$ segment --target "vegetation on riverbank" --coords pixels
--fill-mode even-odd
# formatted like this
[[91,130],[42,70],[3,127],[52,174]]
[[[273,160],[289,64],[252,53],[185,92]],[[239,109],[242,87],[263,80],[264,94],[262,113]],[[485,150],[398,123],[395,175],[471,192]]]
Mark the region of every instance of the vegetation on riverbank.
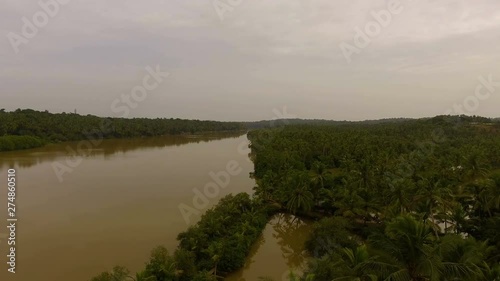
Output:
[[[0,109],[0,136],[27,136],[39,138],[45,142],[58,142],[84,140],[119,138],[146,137],[168,135],[191,134],[206,132],[242,131],[246,128],[242,123],[175,119],[162,119],[134,118],[130,119],[120,118],[105,118],[89,115],[85,116],[71,113],[67,113],[53,114],[46,111],[42,112],[29,109],[23,110],[19,109],[10,113]],[[18,138],[13,147],[24,147],[22,139]],[[18,145],[17,141],[22,141]],[[5,151],[1,147],[0,151]]]
[[45,145],[45,141],[37,137],[27,136],[17,136],[7,135],[5,136],[0,136],[0,151],[7,151],[20,150],[40,147]]
[[314,257],[302,280],[456,280],[500,280],[500,173],[500,131],[497,124],[481,118],[440,116],[430,119],[368,125],[358,124],[331,126],[288,126],[284,128],[253,131],[249,133],[255,166],[255,176],[257,180],[256,196],[291,213],[323,218],[316,223],[311,239],[306,245]]
[[234,196],[229,195],[222,199],[216,207],[206,212],[202,217],[199,223],[185,232],[179,234],[178,238],[180,242],[179,248],[183,250],[191,252],[195,254],[195,260],[199,270],[213,270],[215,275],[224,275],[233,271],[243,266],[251,247],[260,235],[270,218],[271,213],[268,208],[256,202],[251,200],[249,195],[245,193],[241,193]]
[[[375,123],[298,125],[252,131],[248,135],[250,140],[257,184],[253,199],[246,194],[225,197],[219,204],[204,215],[199,223],[178,236],[181,245],[171,257],[164,248],[155,249],[144,270],[134,280],[220,280],[225,274],[242,266],[251,246],[259,236],[272,214],[279,211],[317,219],[307,248],[313,257],[303,277],[291,276],[291,280],[321,281],[326,280],[407,280],[412,281],[435,280],[461,280],[500,281],[500,128],[486,118],[442,116],[430,119]],[[111,273],[104,273],[91,281],[126,280],[127,270],[118,267]]]
[[[138,273],[135,280],[176,281],[206,281],[215,280],[243,266],[252,245],[256,242],[273,213],[271,209],[251,199],[249,195],[245,193],[234,195],[229,195],[225,197],[213,208],[206,212],[198,223],[179,235],[178,239],[180,243],[172,257],[164,247],[158,247],[152,251],[151,257],[144,270]],[[122,281],[129,280],[130,273],[124,267],[117,267],[111,272],[105,272],[90,281]]]

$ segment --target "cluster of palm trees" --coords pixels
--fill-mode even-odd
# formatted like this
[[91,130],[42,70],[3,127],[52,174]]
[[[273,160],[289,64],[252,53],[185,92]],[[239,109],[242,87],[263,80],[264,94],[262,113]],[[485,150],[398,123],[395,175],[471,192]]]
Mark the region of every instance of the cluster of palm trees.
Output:
[[229,195],[221,199],[218,205],[206,212],[198,223],[179,235],[178,240],[180,241],[179,248],[194,254],[196,267],[200,270],[212,271],[216,275],[224,275],[238,269],[244,265],[247,256],[250,251],[251,247],[258,239],[269,219],[271,214],[268,208],[252,200],[248,194],[244,193],[233,195]]
[[408,214],[397,217],[388,222],[383,230],[374,232],[365,240],[355,246],[342,247],[330,249],[329,254],[317,257],[307,275],[315,276],[316,280],[472,280],[482,280],[487,281],[500,280],[500,268],[495,261],[495,254],[496,248],[483,241],[477,240],[471,237],[465,238],[459,235],[451,234],[436,236],[429,221]]
[[[257,184],[253,198],[246,194],[230,195],[221,200],[217,206],[208,211],[197,224],[178,236],[179,246],[171,257],[164,248],[155,249],[144,271],[133,277],[121,267],[96,277],[91,281],[123,281],[127,280],[166,281],[210,281],[223,279],[223,275],[242,267],[252,244],[256,242],[269,219],[278,212],[310,217],[316,220],[307,248],[313,257],[303,277],[290,274],[290,280],[323,281],[335,280],[442,281],[468,280],[500,281],[500,131],[493,126],[482,126],[488,119],[476,117],[440,117],[430,119],[372,123],[340,123],[336,125],[298,125],[275,129],[263,129],[249,132]],[[277,230],[280,235],[293,235],[293,229],[284,227]],[[297,257],[289,260],[299,261]]]
[[217,279],[213,273],[205,271],[196,271],[194,256],[192,253],[179,249],[175,251],[174,255],[170,255],[167,249],[163,246],[159,246],[152,250],[150,260],[147,262],[144,270],[137,272],[134,276],[126,267],[118,266],[114,267],[111,271],[102,273],[90,280],[93,281],[216,281]]
[[133,277],[122,267],[116,267],[112,272],[105,272],[91,280],[94,281],[123,281],[135,279],[135,281],[208,281],[220,280],[227,274],[234,271],[243,266],[253,244],[258,240],[272,213],[272,210],[256,201],[253,201],[247,193],[242,193],[235,195],[228,195],[221,199],[218,205],[207,211],[198,223],[178,235],[179,245],[172,256],[164,247],[157,247],[152,252],[151,257],[144,270]]
[[[359,237],[354,246],[340,247],[334,252],[318,258],[316,263],[323,266],[312,271],[320,281],[327,277],[336,280],[490,280],[498,271],[499,254],[491,254],[500,251],[500,169],[500,131],[478,128],[481,124],[462,119],[459,125],[446,122],[446,118],[438,118],[372,125],[312,126],[289,126],[282,129],[253,131],[249,133],[257,181],[256,194],[260,199],[280,207],[284,211],[316,218],[334,216],[347,219],[356,227],[349,232]],[[317,275],[333,264],[337,270],[329,275]],[[442,133],[439,140],[431,138],[438,129]],[[405,241],[409,243],[410,237],[420,244],[400,244]],[[382,227],[384,235],[374,235]],[[404,249],[416,250],[421,252],[405,252]],[[413,254],[413,261],[404,261]]]

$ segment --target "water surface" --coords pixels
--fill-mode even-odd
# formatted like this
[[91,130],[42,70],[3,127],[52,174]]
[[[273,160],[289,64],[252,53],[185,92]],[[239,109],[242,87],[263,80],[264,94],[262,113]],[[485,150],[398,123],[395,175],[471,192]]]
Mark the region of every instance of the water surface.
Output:
[[[89,150],[82,151],[76,158],[74,154],[79,142],[58,144],[30,150],[0,153],[0,276],[0,280],[14,281],[88,281],[92,277],[117,265],[125,266],[133,272],[143,269],[151,250],[156,246],[164,244],[172,253],[177,246],[177,235],[199,220],[199,215],[190,216],[188,223],[179,211],[179,204],[193,206],[194,188],[203,191],[205,185],[214,181],[210,174],[224,172],[229,163],[238,163],[239,172],[231,177],[227,188],[221,188],[218,196],[208,200],[208,206],[200,210],[200,214],[218,202],[222,196],[232,193],[246,192],[251,193],[255,183],[249,176],[254,164],[248,159],[248,141],[245,135],[220,134],[205,136],[171,136],[152,138],[106,140]],[[308,230],[307,223],[299,221],[292,216],[281,215],[274,218],[268,225],[259,242],[255,244],[245,267],[230,276],[227,280],[257,280],[257,276],[269,276],[278,281],[289,268],[297,268],[303,261],[302,249]],[[7,243],[1,234],[6,232],[6,171],[10,168],[17,169],[17,262],[15,275],[8,273],[6,263]],[[59,179],[56,175],[54,167],[70,167]]]
[[306,266],[309,256],[305,250],[305,243],[309,237],[312,223],[308,221],[302,220],[292,215],[282,214],[278,214],[269,222],[259,240],[253,247],[244,267],[226,278],[227,281],[250,281],[259,280],[259,277],[269,277],[276,281],[288,281],[290,272],[300,274]]
[[[188,225],[178,209],[181,202],[192,206],[193,189],[203,190],[204,185],[213,181],[208,173],[224,171],[228,162],[236,161],[241,169],[237,175],[231,177],[228,186],[220,191],[220,195],[208,201],[210,205],[216,204],[221,197],[230,193],[251,192],[255,182],[248,175],[254,168],[243,149],[248,143],[245,135],[214,135],[193,137],[177,136],[120,140],[107,140],[83,154],[81,163],[69,172],[65,173],[60,181],[53,170],[54,162],[63,165],[69,160],[76,162],[69,151],[76,150],[78,143],[64,143],[31,150],[0,153],[0,233],[6,233],[6,170],[14,167],[17,171],[17,198],[16,202],[18,219],[17,238],[17,266],[15,275],[7,273],[6,260],[7,244],[4,239],[0,244],[0,280],[27,281],[88,281],[91,277],[116,265],[123,265],[134,271],[141,269],[148,258],[151,249],[158,245],[164,245],[172,252],[177,245],[176,235],[187,229]],[[191,216],[189,223],[195,223],[200,216]]]

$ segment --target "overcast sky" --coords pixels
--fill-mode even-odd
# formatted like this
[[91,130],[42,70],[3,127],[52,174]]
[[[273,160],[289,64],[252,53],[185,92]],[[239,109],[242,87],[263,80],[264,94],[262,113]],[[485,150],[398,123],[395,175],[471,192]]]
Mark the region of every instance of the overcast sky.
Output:
[[[28,39],[23,34],[23,16],[33,23],[33,16],[43,10],[35,0],[0,0],[0,109],[30,108],[55,112],[73,112],[106,116],[121,116],[112,107],[113,102],[142,84],[148,66],[169,72],[170,76],[147,94],[147,98],[130,109],[129,117],[174,117],[194,119],[235,120],[256,120],[286,117],[359,120],[393,117],[419,117],[439,115],[447,112],[460,113],[454,106],[468,103],[463,113],[500,117],[500,83],[496,83],[496,92],[480,87],[480,99],[474,96],[481,76],[500,82],[500,0],[404,0],[388,9],[388,0],[123,0],[68,0]],[[373,13],[387,14],[395,11],[390,20],[367,36],[372,42],[367,46],[355,45],[356,28],[363,30],[374,23]],[[340,46],[357,48],[347,61]]]

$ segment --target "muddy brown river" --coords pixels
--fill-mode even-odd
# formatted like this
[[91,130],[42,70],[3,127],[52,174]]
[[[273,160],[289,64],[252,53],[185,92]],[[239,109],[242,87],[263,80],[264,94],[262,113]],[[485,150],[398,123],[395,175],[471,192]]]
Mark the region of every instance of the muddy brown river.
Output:
[[[222,134],[198,136],[173,136],[120,140],[106,140],[90,149],[77,152],[78,142],[52,145],[37,149],[0,153],[0,264],[0,280],[15,281],[87,281],[102,271],[110,270],[114,265],[122,265],[134,272],[143,268],[151,250],[156,246],[164,244],[172,253],[177,245],[176,236],[198,220],[200,215],[226,194],[244,192],[251,193],[255,182],[248,176],[253,170],[253,165],[248,157],[248,141],[245,135]],[[254,247],[245,267],[229,276],[227,280],[256,280],[260,276],[268,276],[280,281],[289,268],[299,267],[304,262],[303,245],[309,230],[308,224],[289,216],[278,215],[270,222],[259,241]],[[16,201],[16,274],[7,272],[7,181],[7,169],[16,169],[17,188]],[[199,214],[184,218],[179,209],[180,204],[193,205],[194,189],[203,192],[204,185],[216,182],[213,175],[223,172],[229,173],[228,163],[232,171],[227,186],[219,188],[217,196],[205,200],[202,206],[198,206]]]

